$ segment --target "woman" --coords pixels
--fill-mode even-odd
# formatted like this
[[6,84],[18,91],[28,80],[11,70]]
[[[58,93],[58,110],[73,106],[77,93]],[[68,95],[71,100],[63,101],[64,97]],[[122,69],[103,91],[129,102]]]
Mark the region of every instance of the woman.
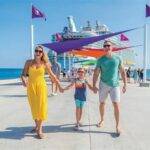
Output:
[[22,80],[23,86],[27,87],[27,92],[29,103],[31,108],[32,116],[35,121],[35,128],[33,128],[32,132],[36,132],[39,139],[45,138],[44,137],[42,129],[42,122],[47,119],[47,86],[44,78],[45,70],[46,70],[48,74],[52,81],[59,85],[58,86],[61,93],[63,90],[60,85],[58,80],[52,72],[51,70],[51,66],[49,62],[48,57],[44,51],[42,46],[38,46],[35,48],[35,52],[34,59],[30,60],[27,60],[24,67],[21,78]]

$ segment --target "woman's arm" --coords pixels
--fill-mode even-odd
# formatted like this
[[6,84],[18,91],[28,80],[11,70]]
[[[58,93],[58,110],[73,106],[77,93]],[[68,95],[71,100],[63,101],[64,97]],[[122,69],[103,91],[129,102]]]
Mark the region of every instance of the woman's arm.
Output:
[[46,70],[51,80],[57,84],[59,88],[59,91],[62,92],[63,92],[63,90],[60,85],[59,81],[52,71],[51,69],[51,65],[50,62],[46,62],[48,63],[45,63]]
[[27,60],[24,66],[24,68],[21,75],[21,78],[23,86],[25,86],[26,87],[28,83],[27,74],[28,76],[29,63],[30,65],[31,60]]

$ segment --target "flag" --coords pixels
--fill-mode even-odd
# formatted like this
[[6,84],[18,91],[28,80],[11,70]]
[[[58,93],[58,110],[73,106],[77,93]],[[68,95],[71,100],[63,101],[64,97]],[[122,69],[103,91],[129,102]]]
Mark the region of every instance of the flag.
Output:
[[[98,58],[104,55],[106,55],[106,50],[105,52],[104,48],[98,49],[85,48],[78,50],[74,50],[69,53],[71,53],[75,55],[87,57],[93,57]],[[122,47],[113,47],[112,51],[115,52],[122,51],[120,50],[125,50],[129,48],[132,48],[142,46],[140,45],[135,45],[137,46]]]
[[32,5],[32,19],[37,18],[44,18],[46,22],[46,19],[45,14],[38,9]]
[[150,6],[148,5],[146,5],[146,17],[149,17],[150,15]]
[[120,41],[128,41],[129,40],[128,37],[127,37],[123,34],[121,34],[120,37]]
[[62,41],[62,37],[60,33],[56,33],[56,41]]
[[92,43],[100,41],[111,37],[114,36],[127,32],[137,29],[135,28],[133,29],[131,29],[118,32],[105,34],[105,35],[96,36],[92,37],[84,38],[76,40],[72,40],[57,42],[47,43],[41,44],[39,45],[43,45],[43,46],[53,50],[58,53],[62,53],[75,49],[83,48],[82,47]]

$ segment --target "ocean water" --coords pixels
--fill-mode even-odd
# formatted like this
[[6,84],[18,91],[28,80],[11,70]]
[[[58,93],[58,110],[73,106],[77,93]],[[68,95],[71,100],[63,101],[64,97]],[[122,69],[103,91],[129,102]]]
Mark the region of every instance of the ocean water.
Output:
[[150,81],[150,69],[148,69],[146,73],[147,75],[147,79],[149,79]]
[[10,68],[0,68],[0,80],[11,79],[15,79],[20,77],[22,72],[22,69],[20,69],[12,68],[14,69]]
[[[14,69],[10,68],[0,68],[0,80],[9,79],[15,79],[20,77],[22,72],[22,69],[20,69],[12,68]],[[148,69],[147,72],[147,79],[150,79],[150,69]]]

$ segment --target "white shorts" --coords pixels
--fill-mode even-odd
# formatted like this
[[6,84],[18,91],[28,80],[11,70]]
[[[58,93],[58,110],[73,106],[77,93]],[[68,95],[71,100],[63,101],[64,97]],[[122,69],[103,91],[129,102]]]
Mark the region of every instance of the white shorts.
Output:
[[120,87],[119,86],[115,87],[108,86],[108,85],[101,81],[100,80],[99,89],[99,101],[101,102],[105,102],[106,98],[107,99],[109,93],[110,95],[111,101],[114,102],[120,102]]

